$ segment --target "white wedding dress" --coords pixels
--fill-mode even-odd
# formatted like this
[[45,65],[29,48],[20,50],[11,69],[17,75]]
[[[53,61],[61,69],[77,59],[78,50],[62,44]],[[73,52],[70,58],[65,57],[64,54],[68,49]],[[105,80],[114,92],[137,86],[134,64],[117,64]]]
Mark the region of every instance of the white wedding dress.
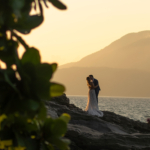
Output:
[[103,117],[103,112],[102,112],[98,109],[98,105],[96,96],[95,91],[94,89],[89,89],[88,96],[88,100],[87,105],[85,110],[88,114],[93,115],[100,116],[98,117]]

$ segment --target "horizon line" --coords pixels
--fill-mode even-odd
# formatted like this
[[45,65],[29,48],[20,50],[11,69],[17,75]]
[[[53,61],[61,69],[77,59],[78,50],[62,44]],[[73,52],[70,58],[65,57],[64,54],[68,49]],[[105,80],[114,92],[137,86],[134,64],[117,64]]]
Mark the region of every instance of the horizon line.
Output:
[[[143,98],[150,99],[150,97],[134,97],[120,96],[97,96],[100,97],[108,97],[112,98],[110,97],[117,98],[140,98],[145,99]],[[67,95],[66,93],[66,96],[72,96],[83,97],[87,97],[87,95]]]

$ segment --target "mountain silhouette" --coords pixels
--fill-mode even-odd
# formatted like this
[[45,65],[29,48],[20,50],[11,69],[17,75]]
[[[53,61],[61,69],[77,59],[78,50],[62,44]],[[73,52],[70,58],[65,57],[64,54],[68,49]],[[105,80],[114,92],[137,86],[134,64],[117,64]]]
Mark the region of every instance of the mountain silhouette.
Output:
[[101,50],[97,52],[92,54],[85,57],[79,61],[74,63],[71,63],[60,66],[60,69],[64,68],[73,67],[108,67],[112,68],[131,69],[139,69],[147,71],[150,71],[150,67],[149,69],[150,63],[150,58],[149,60],[150,52],[150,31],[144,31],[136,33],[131,33],[126,35],[112,43],[108,46]]
[[108,46],[101,50],[85,57],[80,60],[81,61],[70,63],[60,66],[53,80],[58,81],[65,84],[67,91],[65,92],[69,95],[87,95],[87,88],[85,79],[89,74],[93,74],[96,79],[98,79],[102,90],[99,96],[116,96],[139,97],[150,97],[150,39],[150,31],[144,31],[136,33],[131,33],[124,36],[112,43]]

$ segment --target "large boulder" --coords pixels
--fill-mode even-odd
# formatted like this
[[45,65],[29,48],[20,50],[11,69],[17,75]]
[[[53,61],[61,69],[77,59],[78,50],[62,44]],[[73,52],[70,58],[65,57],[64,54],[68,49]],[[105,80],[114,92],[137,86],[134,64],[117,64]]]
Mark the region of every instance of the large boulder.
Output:
[[64,94],[62,97],[58,97],[54,100],[46,103],[47,108],[49,113],[48,114],[55,118],[63,113],[67,113],[71,115],[71,120],[68,125],[68,130],[66,136],[68,138],[72,141],[71,146],[70,144],[71,150],[150,150],[150,127],[148,124],[133,120],[116,114],[112,112],[109,112],[105,111],[104,113],[104,117],[102,118],[96,116],[92,116],[88,114],[79,108],[72,104],[69,104],[69,100]]

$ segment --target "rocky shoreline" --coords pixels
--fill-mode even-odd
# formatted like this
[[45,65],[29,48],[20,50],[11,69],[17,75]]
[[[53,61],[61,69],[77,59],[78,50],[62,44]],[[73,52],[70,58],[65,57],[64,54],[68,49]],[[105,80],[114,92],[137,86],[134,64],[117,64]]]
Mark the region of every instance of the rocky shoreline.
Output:
[[51,117],[56,118],[62,114],[62,113],[66,113],[70,114],[71,118],[71,120],[68,125],[68,130],[66,134],[66,137],[72,141],[70,146],[71,150],[150,150],[150,127],[147,123],[143,123],[139,121],[135,121],[131,119],[118,115],[112,112],[104,111],[104,117],[102,118],[96,116],[92,116],[88,114],[81,109],[77,107],[73,104],[70,104],[68,99],[65,94],[64,95],[54,98],[50,101],[46,102],[48,113]]

